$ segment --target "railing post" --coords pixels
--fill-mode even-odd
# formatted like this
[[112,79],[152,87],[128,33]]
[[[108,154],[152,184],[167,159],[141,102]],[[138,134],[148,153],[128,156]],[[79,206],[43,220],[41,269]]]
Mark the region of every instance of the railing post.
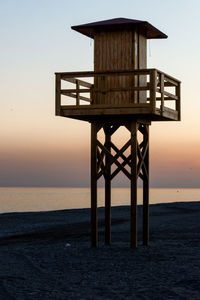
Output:
[[94,104],[94,84],[92,84],[92,86],[90,88],[90,100],[91,100],[90,104]]
[[161,112],[161,115],[163,115],[164,109],[164,75],[162,72],[160,75],[160,85],[161,99],[161,104],[160,108]]
[[139,85],[137,84],[138,76],[136,78],[136,74],[135,76],[134,71],[131,76],[131,84],[132,88],[131,93],[131,103],[137,103],[138,99],[137,94],[139,92],[134,89]]
[[156,98],[157,82],[157,71],[156,69],[152,69],[151,71],[150,69],[150,102],[152,106],[152,112],[155,113],[156,109]]
[[106,85],[106,80],[105,75],[103,76],[101,76],[100,88],[102,92],[101,95],[101,104],[106,104],[106,88],[105,83]]
[[79,88],[79,82],[76,78],[76,105],[79,106],[80,105],[80,101]]
[[180,86],[181,84],[180,81],[176,87],[176,95],[178,98],[176,101],[176,111],[178,111],[178,119],[180,122],[181,118],[181,102],[180,104],[181,100],[181,91]]
[[55,114],[58,116],[60,116],[61,104],[61,76],[60,74],[56,74],[55,81],[56,88],[55,91],[56,102],[55,105]]

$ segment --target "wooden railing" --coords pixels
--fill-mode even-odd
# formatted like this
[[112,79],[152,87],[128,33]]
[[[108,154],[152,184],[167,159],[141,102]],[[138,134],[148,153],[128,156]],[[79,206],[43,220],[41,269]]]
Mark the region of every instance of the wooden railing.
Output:
[[[56,115],[60,115],[60,111],[63,105],[61,103],[61,95],[62,95],[77,99],[75,105],[79,108],[86,103],[91,106],[94,105],[94,95],[98,93],[118,92],[127,91],[132,92],[133,100],[129,105],[134,104],[141,105],[139,96],[135,97],[135,93],[143,92],[146,91],[145,102],[146,106],[148,104],[152,112],[152,113],[159,112],[161,116],[165,110],[169,110],[176,111],[178,115],[178,120],[180,120],[180,100],[181,102],[180,93],[180,81],[156,69],[141,69],[139,70],[129,71],[95,72],[90,71],[86,72],[68,72],[56,73]],[[100,78],[105,78],[109,76],[128,76],[132,78],[132,85],[128,87],[94,88],[94,83],[85,81],[79,78],[87,78],[91,81]],[[73,87],[67,88],[62,88],[62,81],[74,86]],[[144,79],[145,84],[141,85],[140,78]],[[86,94],[88,96],[83,96],[82,94]]]

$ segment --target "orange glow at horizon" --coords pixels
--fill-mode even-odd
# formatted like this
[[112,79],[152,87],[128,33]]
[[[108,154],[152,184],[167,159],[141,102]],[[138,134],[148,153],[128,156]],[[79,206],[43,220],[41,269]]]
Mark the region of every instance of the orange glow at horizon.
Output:
[[[4,137],[4,142],[0,150],[0,158],[2,174],[1,179],[2,186],[6,185],[6,180],[10,179],[11,185],[15,185],[23,186],[23,182],[27,185],[38,185],[45,186],[49,184],[51,186],[89,186],[90,178],[90,125],[86,123],[59,118],[56,118],[57,124],[50,123],[39,131],[38,134],[32,132],[32,136],[27,130],[21,130],[15,138]],[[198,178],[200,174],[200,161],[199,156],[200,142],[192,139],[190,144],[182,138],[177,138],[178,134],[174,131],[178,130],[176,126],[177,123],[173,122],[173,126],[165,124],[150,127],[150,179],[152,186],[181,186],[181,184],[187,186],[188,182],[194,187],[198,186]],[[114,137],[116,142],[120,148],[129,138],[128,131],[120,128],[118,132]],[[124,186],[124,181],[119,179],[116,181],[119,186]],[[173,136],[170,129],[174,127]],[[194,146],[191,149],[191,142]],[[129,184],[125,182],[125,187]],[[13,179],[18,176],[17,180]],[[41,124],[37,126],[40,128]]]

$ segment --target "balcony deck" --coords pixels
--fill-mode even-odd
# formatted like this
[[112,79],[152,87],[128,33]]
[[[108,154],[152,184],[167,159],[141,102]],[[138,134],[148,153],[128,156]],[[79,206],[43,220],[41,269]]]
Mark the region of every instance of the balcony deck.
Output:
[[[156,69],[142,69],[144,70],[105,72],[72,72],[56,73],[56,115],[82,120],[90,122],[99,119],[107,119],[112,118],[117,120],[122,118],[141,119],[149,122],[154,121],[180,121],[180,81]],[[107,79],[114,78],[131,78],[131,84],[123,86],[116,86],[116,80],[114,87],[105,84]],[[120,95],[130,95],[122,99],[121,103],[112,102],[116,95]],[[104,85],[96,85],[98,78],[104,81]],[[88,81],[82,80],[84,76]],[[104,99],[104,101],[96,101],[99,99]],[[129,101],[124,101],[124,99],[129,99]],[[65,83],[66,87],[61,86]],[[124,79],[120,81],[125,82]]]

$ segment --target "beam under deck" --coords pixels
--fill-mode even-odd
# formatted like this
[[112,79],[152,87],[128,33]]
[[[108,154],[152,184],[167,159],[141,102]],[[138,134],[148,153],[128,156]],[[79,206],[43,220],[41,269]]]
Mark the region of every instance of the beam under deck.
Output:
[[61,116],[86,121],[92,121],[97,118],[118,117],[128,117],[132,119],[136,119],[140,118],[145,119],[149,121],[178,121],[178,111],[164,107],[164,109],[162,112],[157,108],[153,113],[151,106],[147,104],[138,104],[134,106],[133,105],[129,106],[121,106],[121,105],[113,107],[96,105],[95,106],[91,105],[80,105],[79,107],[75,106],[61,106],[60,114]]

